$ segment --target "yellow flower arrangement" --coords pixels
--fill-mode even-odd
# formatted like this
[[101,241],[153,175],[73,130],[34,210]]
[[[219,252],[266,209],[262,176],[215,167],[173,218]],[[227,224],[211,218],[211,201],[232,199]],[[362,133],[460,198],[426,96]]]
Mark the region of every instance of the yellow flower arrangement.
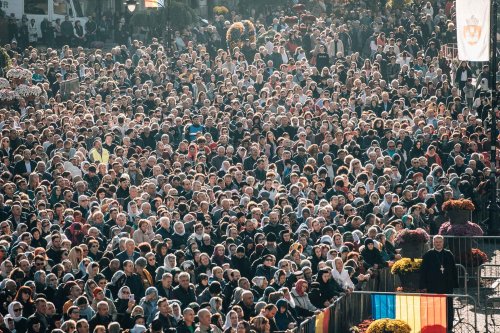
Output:
[[404,321],[396,319],[380,319],[371,323],[366,332],[367,333],[383,333],[387,332],[396,333],[411,333],[411,327]]
[[403,258],[395,262],[391,268],[391,273],[394,274],[407,274],[413,272],[415,272],[419,270],[422,264],[422,259]]
[[229,13],[229,11],[227,7],[223,6],[216,6],[213,8],[213,12],[217,15],[224,15],[228,13]]

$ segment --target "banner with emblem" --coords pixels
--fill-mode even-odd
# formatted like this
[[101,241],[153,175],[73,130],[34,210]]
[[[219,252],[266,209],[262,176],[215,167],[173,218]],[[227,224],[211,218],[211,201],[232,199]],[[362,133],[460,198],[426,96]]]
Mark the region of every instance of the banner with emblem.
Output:
[[479,61],[489,61],[490,44],[489,40],[490,32],[490,0],[457,0],[456,3],[457,38],[458,48],[458,57],[460,60]]

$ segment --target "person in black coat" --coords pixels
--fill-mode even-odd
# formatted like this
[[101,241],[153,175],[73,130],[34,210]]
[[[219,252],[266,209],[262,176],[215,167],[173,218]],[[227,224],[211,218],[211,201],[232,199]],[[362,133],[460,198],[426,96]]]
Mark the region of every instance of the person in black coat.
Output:
[[316,68],[320,71],[325,67],[329,68],[330,59],[329,61],[329,56],[324,45],[320,45],[318,54],[316,56]]
[[244,247],[240,245],[237,249],[235,255],[231,257],[231,266],[233,269],[237,269],[240,273],[242,277],[250,278],[251,277],[251,273],[250,269],[251,265],[250,261],[246,255],[245,254],[245,249]]
[[108,304],[104,301],[100,301],[97,305],[97,311],[93,318],[89,321],[89,331],[92,332],[94,331],[95,327],[99,325],[103,325],[104,327],[108,327],[108,325],[112,322],[112,318],[109,313],[109,308]]
[[196,296],[194,291],[194,287],[190,285],[190,278],[189,273],[183,272],[178,276],[179,285],[173,289],[173,293],[172,298],[179,300],[181,304],[181,308],[184,309],[191,303],[196,301]]
[[31,159],[31,150],[26,148],[23,152],[23,160],[20,161],[15,164],[14,169],[14,175],[20,175],[27,179],[28,178],[30,173],[34,171],[36,167],[36,162],[32,160]]
[[176,329],[177,333],[191,333],[195,331],[196,327],[196,325],[194,321],[195,317],[195,313],[193,309],[189,308],[185,308],[183,312],[183,320],[179,322],[179,323]]
[[384,261],[380,252],[374,245],[374,241],[370,238],[367,238],[364,243],[365,246],[361,253],[364,259],[364,265],[366,269],[373,268],[380,268],[387,267],[387,262]]
[[158,312],[155,317],[152,323],[152,326],[157,326],[153,323],[158,322],[161,324],[162,330],[164,332],[169,332],[171,328],[175,328],[176,326],[176,322],[173,316],[169,314],[171,311],[169,303],[167,298],[160,298],[157,303]]
[[[440,234],[433,237],[433,248],[424,254],[420,271],[420,288],[429,293],[448,294],[453,294],[454,288],[458,288],[458,275],[453,254],[448,250],[444,249],[444,238]],[[453,298],[447,297],[447,305],[448,309],[447,314],[447,326],[451,328],[453,324]]]

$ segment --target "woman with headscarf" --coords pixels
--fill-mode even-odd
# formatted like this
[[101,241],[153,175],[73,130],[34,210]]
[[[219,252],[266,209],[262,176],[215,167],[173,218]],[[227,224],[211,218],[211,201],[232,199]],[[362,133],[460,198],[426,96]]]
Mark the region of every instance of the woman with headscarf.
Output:
[[327,269],[323,268],[318,271],[316,280],[319,284],[319,288],[321,292],[320,297],[320,301],[321,306],[319,306],[313,302],[316,307],[326,307],[333,302],[333,299],[344,291],[339,284],[333,279],[331,279],[331,272]]
[[116,308],[117,314],[117,321],[120,322],[127,320],[129,318],[136,303],[135,300],[130,299],[131,292],[129,286],[123,286],[119,289],[116,300],[113,302]]
[[384,261],[380,252],[375,246],[374,242],[371,238],[367,238],[364,243],[364,248],[361,253],[364,259],[364,267],[367,269],[372,268],[376,268],[374,269],[380,268],[387,267],[387,262]]
[[96,282],[92,279],[88,279],[85,283],[84,288],[84,293],[88,300],[91,305],[92,302],[94,297],[93,296],[93,290],[98,286]]
[[45,287],[42,293],[46,296],[47,301],[54,302],[56,295],[57,290],[58,282],[57,276],[53,273],[50,273],[46,275],[45,280]]
[[220,244],[216,244],[214,248],[213,254],[211,258],[212,262],[217,265],[221,267],[226,263],[230,263],[230,258],[225,255],[225,249],[224,245]]
[[112,275],[111,282],[107,284],[106,288],[110,291],[113,298],[113,299],[117,299],[120,288],[124,285],[126,281],[126,277],[124,271],[120,270],[116,272]]
[[2,332],[9,333],[17,333],[17,331],[15,327],[14,320],[9,313],[3,317],[3,322],[0,323],[0,329]]
[[161,280],[164,273],[172,273],[172,272],[177,266],[177,259],[175,254],[171,253],[164,257],[164,265],[159,267],[156,272],[156,276],[155,281],[157,281]]
[[201,295],[204,290],[208,287],[208,283],[209,279],[207,274],[203,273],[199,273],[201,274],[196,274],[196,281],[197,283],[195,287],[195,294],[197,295]]
[[17,301],[14,301],[8,305],[8,311],[9,315],[14,321],[14,328],[15,326],[16,333],[23,333],[27,331],[28,327],[28,322],[27,318],[23,316],[22,311],[23,313],[23,307],[21,303]]
[[274,320],[275,318],[276,325],[279,331],[287,331],[288,329],[292,329],[297,325],[297,320],[293,316],[289,310],[289,304],[285,299],[281,299],[276,302],[276,306],[278,310],[275,315]]
[[5,259],[0,265],[0,280],[4,280],[5,279],[9,276],[12,271],[14,267],[10,259]]
[[353,291],[355,286],[354,285],[349,276],[349,275],[348,271],[344,268],[344,264],[341,258],[338,257],[333,260],[334,264],[334,268],[332,270],[332,276],[341,287],[345,290],[349,291]]
[[144,310],[144,315],[146,322],[146,324],[150,324],[153,320],[157,310],[158,290],[154,287],[150,287],[146,289],[145,296],[140,300],[139,304]]
[[269,286],[265,288],[261,298],[258,299],[259,302],[263,302],[267,303],[269,302],[269,298],[270,294],[276,292],[276,289],[271,286]]
[[395,240],[397,232],[394,228],[390,227],[383,231],[383,232],[385,236],[385,242],[383,245],[383,250],[387,252],[389,254],[390,260],[399,259],[401,258],[401,256],[397,251],[395,245]]
[[225,322],[223,326],[223,330],[225,331],[229,329],[234,330],[236,330],[238,325],[238,316],[236,312],[237,311],[231,310],[226,314]]
[[209,302],[210,308],[210,310],[212,314],[221,313],[222,309],[223,300],[219,297],[212,297]]
[[262,297],[264,291],[268,285],[268,281],[265,277],[261,276],[256,276],[251,281],[253,285],[252,290],[253,295],[254,293],[254,298],[258,299]]
[[174,319],[175,327],[182,319],[182,312],[180,304],[176,299],[175,301],[173,301],[171,306],[172,310],[172,312],[171,314]]
[[42,270],[39,270],[34,273],[35,292],[38,294],[39,293],[43,293],[43,291],[45,288],[45,286],[46,272]]
[[185,230],[185,227],[183,223],[184,222],[178,221],[174,223],[174,233],[171,238],[172,240],[172,248],[179,249],[180,249],[184,248],[187,242],[188,235],[187,234]]
[[317,307],[312,304],[309,298],[308,292],[308,286],[307,281],[303,279],[299,279],[296,283],[294,287],[291,292],[291,294],[295,302],[295,308],[299,317],[307,317],[312,316],[314,312],[318,310]]
[[137,229],[139,220],[142,213],[137,204],[138,203],[133,200],[131,200],[127,205],[127,219],[130,224],[134,226],[134,229]]
[[278,269],[275,273],[273,278],[273,282],[271,285],[275,290],[279,290],[281,287],[285,286],[287,281],[287,277],[285,271],[282,269]]

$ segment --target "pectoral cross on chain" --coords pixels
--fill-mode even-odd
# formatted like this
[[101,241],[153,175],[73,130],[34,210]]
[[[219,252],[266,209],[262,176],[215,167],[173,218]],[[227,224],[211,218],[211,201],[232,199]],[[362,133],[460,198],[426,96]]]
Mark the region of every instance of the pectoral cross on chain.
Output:
[[440,267],[440,269],[442,274],[444,274],[444,268],[442,264]]

